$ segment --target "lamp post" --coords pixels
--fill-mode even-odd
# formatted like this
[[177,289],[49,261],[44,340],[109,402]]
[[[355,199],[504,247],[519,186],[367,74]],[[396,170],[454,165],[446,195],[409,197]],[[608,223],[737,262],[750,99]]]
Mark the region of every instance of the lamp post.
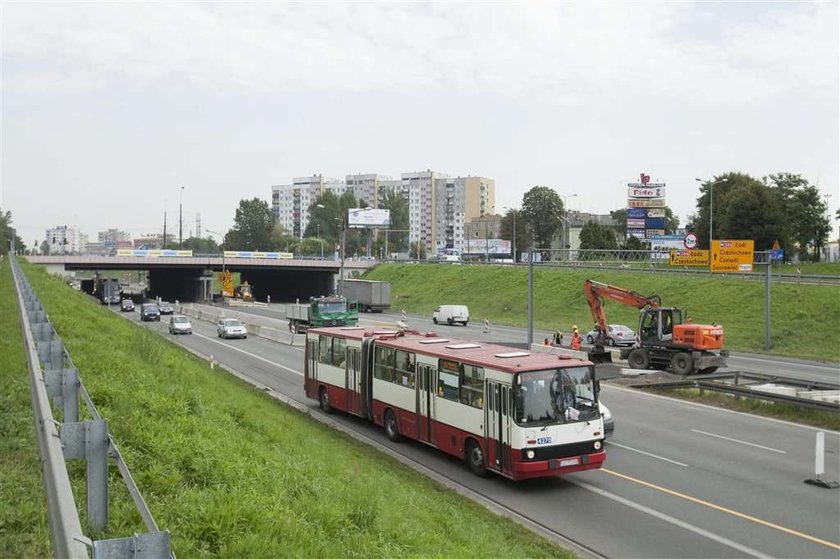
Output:
[[[713,193],[714,181],[708,181],[710,198],[709,203],[709,247],[710,255],[712,250],[713,232]],[[728,182],[728,178],[724,178],[717,181],[723,183]],[[703,181],[699,178],[695,178],[695,180],[702,183]]]
[[569,195],[560,195],[563,201],[563,212],[562,221],[563,223],[562,228],[563,235],[561,236],[563,240],[561,247],[561,251],[566,250],[567,244],[570,249],[570,244],[569,240],[570,234],[570,224],[568,214],[568,209],[566,201],[567,198],[578,197],[577,192]]
[[182,231],[182,199],[184,188],[184,186],[180,186],[179,199],[179,249],[182,249],[183,238]]

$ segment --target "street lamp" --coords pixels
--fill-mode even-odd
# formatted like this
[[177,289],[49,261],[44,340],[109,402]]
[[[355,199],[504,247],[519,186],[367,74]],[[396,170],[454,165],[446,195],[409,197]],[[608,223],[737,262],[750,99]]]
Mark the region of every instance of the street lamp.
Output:
[[516,214],[517,212],[515,208],[507,208],[503,208],[512,212],[513,221],[513,225],[512,240],[513,240],[512,247],[512,252],[514,264],[516,264],[517,260],[516,243]]
[[183,238],[182,231],[182,199],[184,188],[184,186],[180,186],[179,199],[179,249],[182,249]]
[[563,201],[563,212],[564,210],[563,219],[564,223],[562,232],[564,232],[562,236],[563,240],[561,247],[561,251],[571,246],[569,241],[570,233],[570,224],[568,214],[568,207],[566,201],[567,198],[576,197],[578,196],[577,192],[569,195],[560,195]]
[[[710,198],[709,205],[709,248],[710,254],[712,249],[713,231],[713,193],[714,181],[708,181]],[[717,181],[723,183],[728,182],[728,178],[724,178]],[[703,180],[699,178],[695,178],[696,181],[703,182]]]

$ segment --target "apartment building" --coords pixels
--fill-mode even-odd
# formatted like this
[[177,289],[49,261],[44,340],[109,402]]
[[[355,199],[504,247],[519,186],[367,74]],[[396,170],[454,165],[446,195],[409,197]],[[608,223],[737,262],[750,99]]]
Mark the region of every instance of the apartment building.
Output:
[[344,180],[326,179],[321,175],[295,178],[292,185],[272,185],[272,209],[280,224],[302,238],[309,221],[309,206],[325,192],[330,191],[339,196],[349,192],[372,208],[379,208],[387,190],[396,192],[407,201],[409,213],[409,239],[411,243],[423,243],[430,258],[440,248],[455,248],[463,251],[465,244],[465,226],[472,218],[479,218],[493,214],[495,210],[495,180],[482,177],[458,177],[452,178],[445,174],[430,170],[418,172],[402,173],[400,179],[393,179],[377,174],[356,174],[346,175]]
[[86,246],[88,241],[88,236],[80,232],[74,228],[63,225],[51,229],[47,229],[45,238],[48,245],[49,254],[76,254],[84,252]]
[[117,247],[118,245],[127,243],[130,245],[132,240],[131,235],[127,232],[113,228],[98,233],[98,243],[106,247]]

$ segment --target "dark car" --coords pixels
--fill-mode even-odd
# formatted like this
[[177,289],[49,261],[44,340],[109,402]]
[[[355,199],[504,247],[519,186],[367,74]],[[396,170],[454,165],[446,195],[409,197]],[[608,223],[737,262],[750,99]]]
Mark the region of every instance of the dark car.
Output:
[[166,314],[170,315],[174,313],[174,310],[170,302],[162,301],[158,303],[159,311],[161,315]]
[[135,306],[134,302],[130,299],[123,299],[121,302],[121,311],[124,312],[128,312],[133,311],[135,310]]
[[140,315],[141,321],[160,321],[160,311],[157,304],[153,303],[143,303],[140,308]]

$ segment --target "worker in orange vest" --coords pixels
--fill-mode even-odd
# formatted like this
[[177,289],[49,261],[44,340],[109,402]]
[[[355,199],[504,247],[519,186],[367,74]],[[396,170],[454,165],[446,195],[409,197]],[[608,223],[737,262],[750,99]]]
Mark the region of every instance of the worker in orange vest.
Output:
[[573,325],[573,331],[571,339],[571,350],[580,350],[582,341],[577,325]]

